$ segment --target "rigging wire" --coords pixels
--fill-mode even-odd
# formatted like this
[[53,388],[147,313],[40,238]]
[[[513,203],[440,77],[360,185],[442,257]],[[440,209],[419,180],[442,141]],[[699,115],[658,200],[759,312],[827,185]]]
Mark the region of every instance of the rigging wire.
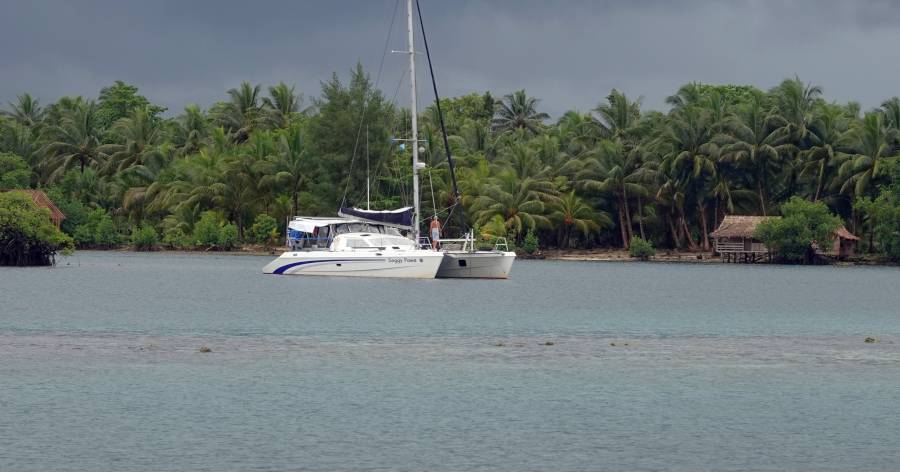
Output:
[[[378,161],[372,177],[376,185],[372,189],[374,199],[377,201],[383,196],[381,191],[383,183],[382,179],[386,179],[389,187],[387,190],[393,195],[399,195],[400,202],[400,206],[408,206],[408,199],[407,190],[403,184],[402,176],[393,169],[393,162],[389,159],[386,161]],[[393,115],[389,114],[384,117],[385,121],[385,126],[391,130],[391,136],[395,136],[399,133],[403,133],[403,125],[396,122]],[[397,105],[397,98],[408,71],[404,69],[401,73],[396,85],[395,90],[388,103],[395,109]],[[386,150],[386,156],[390,156],[396,143],[393,139],[391,139]]]
[[454,164],[452,158],[444,120],[442,111],[434,73],[429,48],[419,1],[415,0],[424,45],[435,98],[435,103],[440,123],[445,151],[447,155],[449,166],[449,170],[454,192],[454,202],[458,205],[460,197],[455,174]]
[[438,212],[436,206],[436,202],[435,198],[433,182],[431,169],[429,167],[428,177],[429,175],[429,185],[430,183],[432,201],[434,216],[436,219],[438,216]]
[[370,89],[364,98],[363,110],[356,136],[352,155],[341,203],[342,208],[346,202],[346,198],[349,188],[351,180],[352,172],[363,126],[365,122],[371,96],[374,90],[377,90],[380,83],[381,78],[386,57],[396,18],[400,0],[396,0],[391,18],[391,20],[380,63],[374,86]]

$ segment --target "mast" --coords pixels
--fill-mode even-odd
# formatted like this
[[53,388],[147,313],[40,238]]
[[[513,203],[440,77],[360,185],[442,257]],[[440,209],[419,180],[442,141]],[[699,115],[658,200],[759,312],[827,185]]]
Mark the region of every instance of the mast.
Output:
[[367,123],[366,128],[366,210],[370,210],[370,169],[369,142],[369,129]]
[[413,30],[413,19],[412,0],[407,0],[407,21],[411,93],[411,100],[410,104],[411,114],[411,131],[413,178],[413,199],[414,203],[413,224],[413,228],[414,238],[417,244],[420,237],[420,214],[419,181],[418,170],[419,166],[418,153],[417,106],[416,87],[415,56]]

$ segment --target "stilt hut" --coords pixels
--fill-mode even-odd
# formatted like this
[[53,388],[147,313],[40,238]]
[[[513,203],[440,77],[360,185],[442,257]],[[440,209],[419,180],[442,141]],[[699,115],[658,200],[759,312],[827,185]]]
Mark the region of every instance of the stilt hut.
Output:
[[823,254],[842,259],[855,255],[855,251],[859,238],[851,233],[842,225],[834,232],[833,244],[830,249]]
[[776,217],[754,216],[738,216],[730,215],[725,217],[717,229],[710,234],[713,239],[715,251],[722,257],[723,262],[755,262],[771,256],[767,247],[753,236],[758,224],[768,218],[778,218]]

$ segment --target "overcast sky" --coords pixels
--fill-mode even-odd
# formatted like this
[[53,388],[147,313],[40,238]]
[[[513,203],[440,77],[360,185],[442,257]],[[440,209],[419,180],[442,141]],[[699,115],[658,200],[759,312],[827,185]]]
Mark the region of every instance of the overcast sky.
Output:
[[[664,109],[664,99],[685,82],[752,84],[766,89],[795,74],[824,87],[827,98],[842,102],[856,100],[867,110],[900,91],[900,3],[885,0],[733,2],[711,1],[473,1],[421,0],[441,93],[450,96],[488,89],[497,96],[522,88],[541,99],[541,108],[556,116],[568,109],[590,110],[614,87],[633,97],[644,96],[644,108]],[[375,79],[396,0],[259,0],[255,2],[219,0],[0,0],[0,104],[26,91],[38,96],[44,105],[64,95],[96,96],[100,88],[118,79],[134,84],[152,101],[178,111],[191,102],[205,107],[225,97],[225,91],[244,80],[267,85],[283,80],[309,96],[318,96],[321,84],[334,70],[343,76],[359,59]],[[388,55],[380,85],[391,97],[406,64],[402,55]],[[402,0],[389,48],[404,49],[405,36]],[[422,87],[419,95],[430,99],[429,89]],[[405,90],[398,103],[407,104]]]

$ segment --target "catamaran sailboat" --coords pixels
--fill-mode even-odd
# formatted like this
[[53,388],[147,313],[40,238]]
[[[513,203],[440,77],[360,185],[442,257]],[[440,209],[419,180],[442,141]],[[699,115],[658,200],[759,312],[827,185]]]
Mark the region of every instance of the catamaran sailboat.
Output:
[[288,244],[290,249],[264,268],[263,272],[269,274],[382,277],[409,278],[434,278],[444,256],[437,251],[422,249],[412,240],[403,236],[397,228],[352,218],[327,218],[295,217],[288,225]]
[[[412,0],[407,0],[408,53],[410,70],[412,123],[411,130],[414,207],[391,211],[368,211],[352,208],[341,208],[340,219],[329,219],[298,217],[288,223],[288,243],[291,249],[266,266],[262,272],[269,274],[387,277],[412,278],[434,278],[445,255],[427,245],[420,245],[419,179],[418,170],[424,166],[419,161],[419,153],[416,112],[415,53],[414,46]],[[411,239],[401,235],[400,228],[411,232]]]
[[[340,218],[324,218],[296,217],[288,223],[287,242],[290,249],[262,270],[268,274],[285,274],[420,278],[507,278],[516,254],[498,243],[491,251],[477,250],[473,233],[469,231],[464,238],[455,240],[432,241],[420,237],[420,195],[419,170],[425,167],[419,160],[419,146],[417,122],[417,103],[412,0],[407,0],[407,33],[409,62],[412,158],[412,207],[386,211],[375,211],[341,207]],[[433,70],[431,76],[444,144],[457,204],[460,199]],[[431,60],[421,14],[419,19],[430,70]],[[405,231],[409,237],[405,237],[400,231]]]

